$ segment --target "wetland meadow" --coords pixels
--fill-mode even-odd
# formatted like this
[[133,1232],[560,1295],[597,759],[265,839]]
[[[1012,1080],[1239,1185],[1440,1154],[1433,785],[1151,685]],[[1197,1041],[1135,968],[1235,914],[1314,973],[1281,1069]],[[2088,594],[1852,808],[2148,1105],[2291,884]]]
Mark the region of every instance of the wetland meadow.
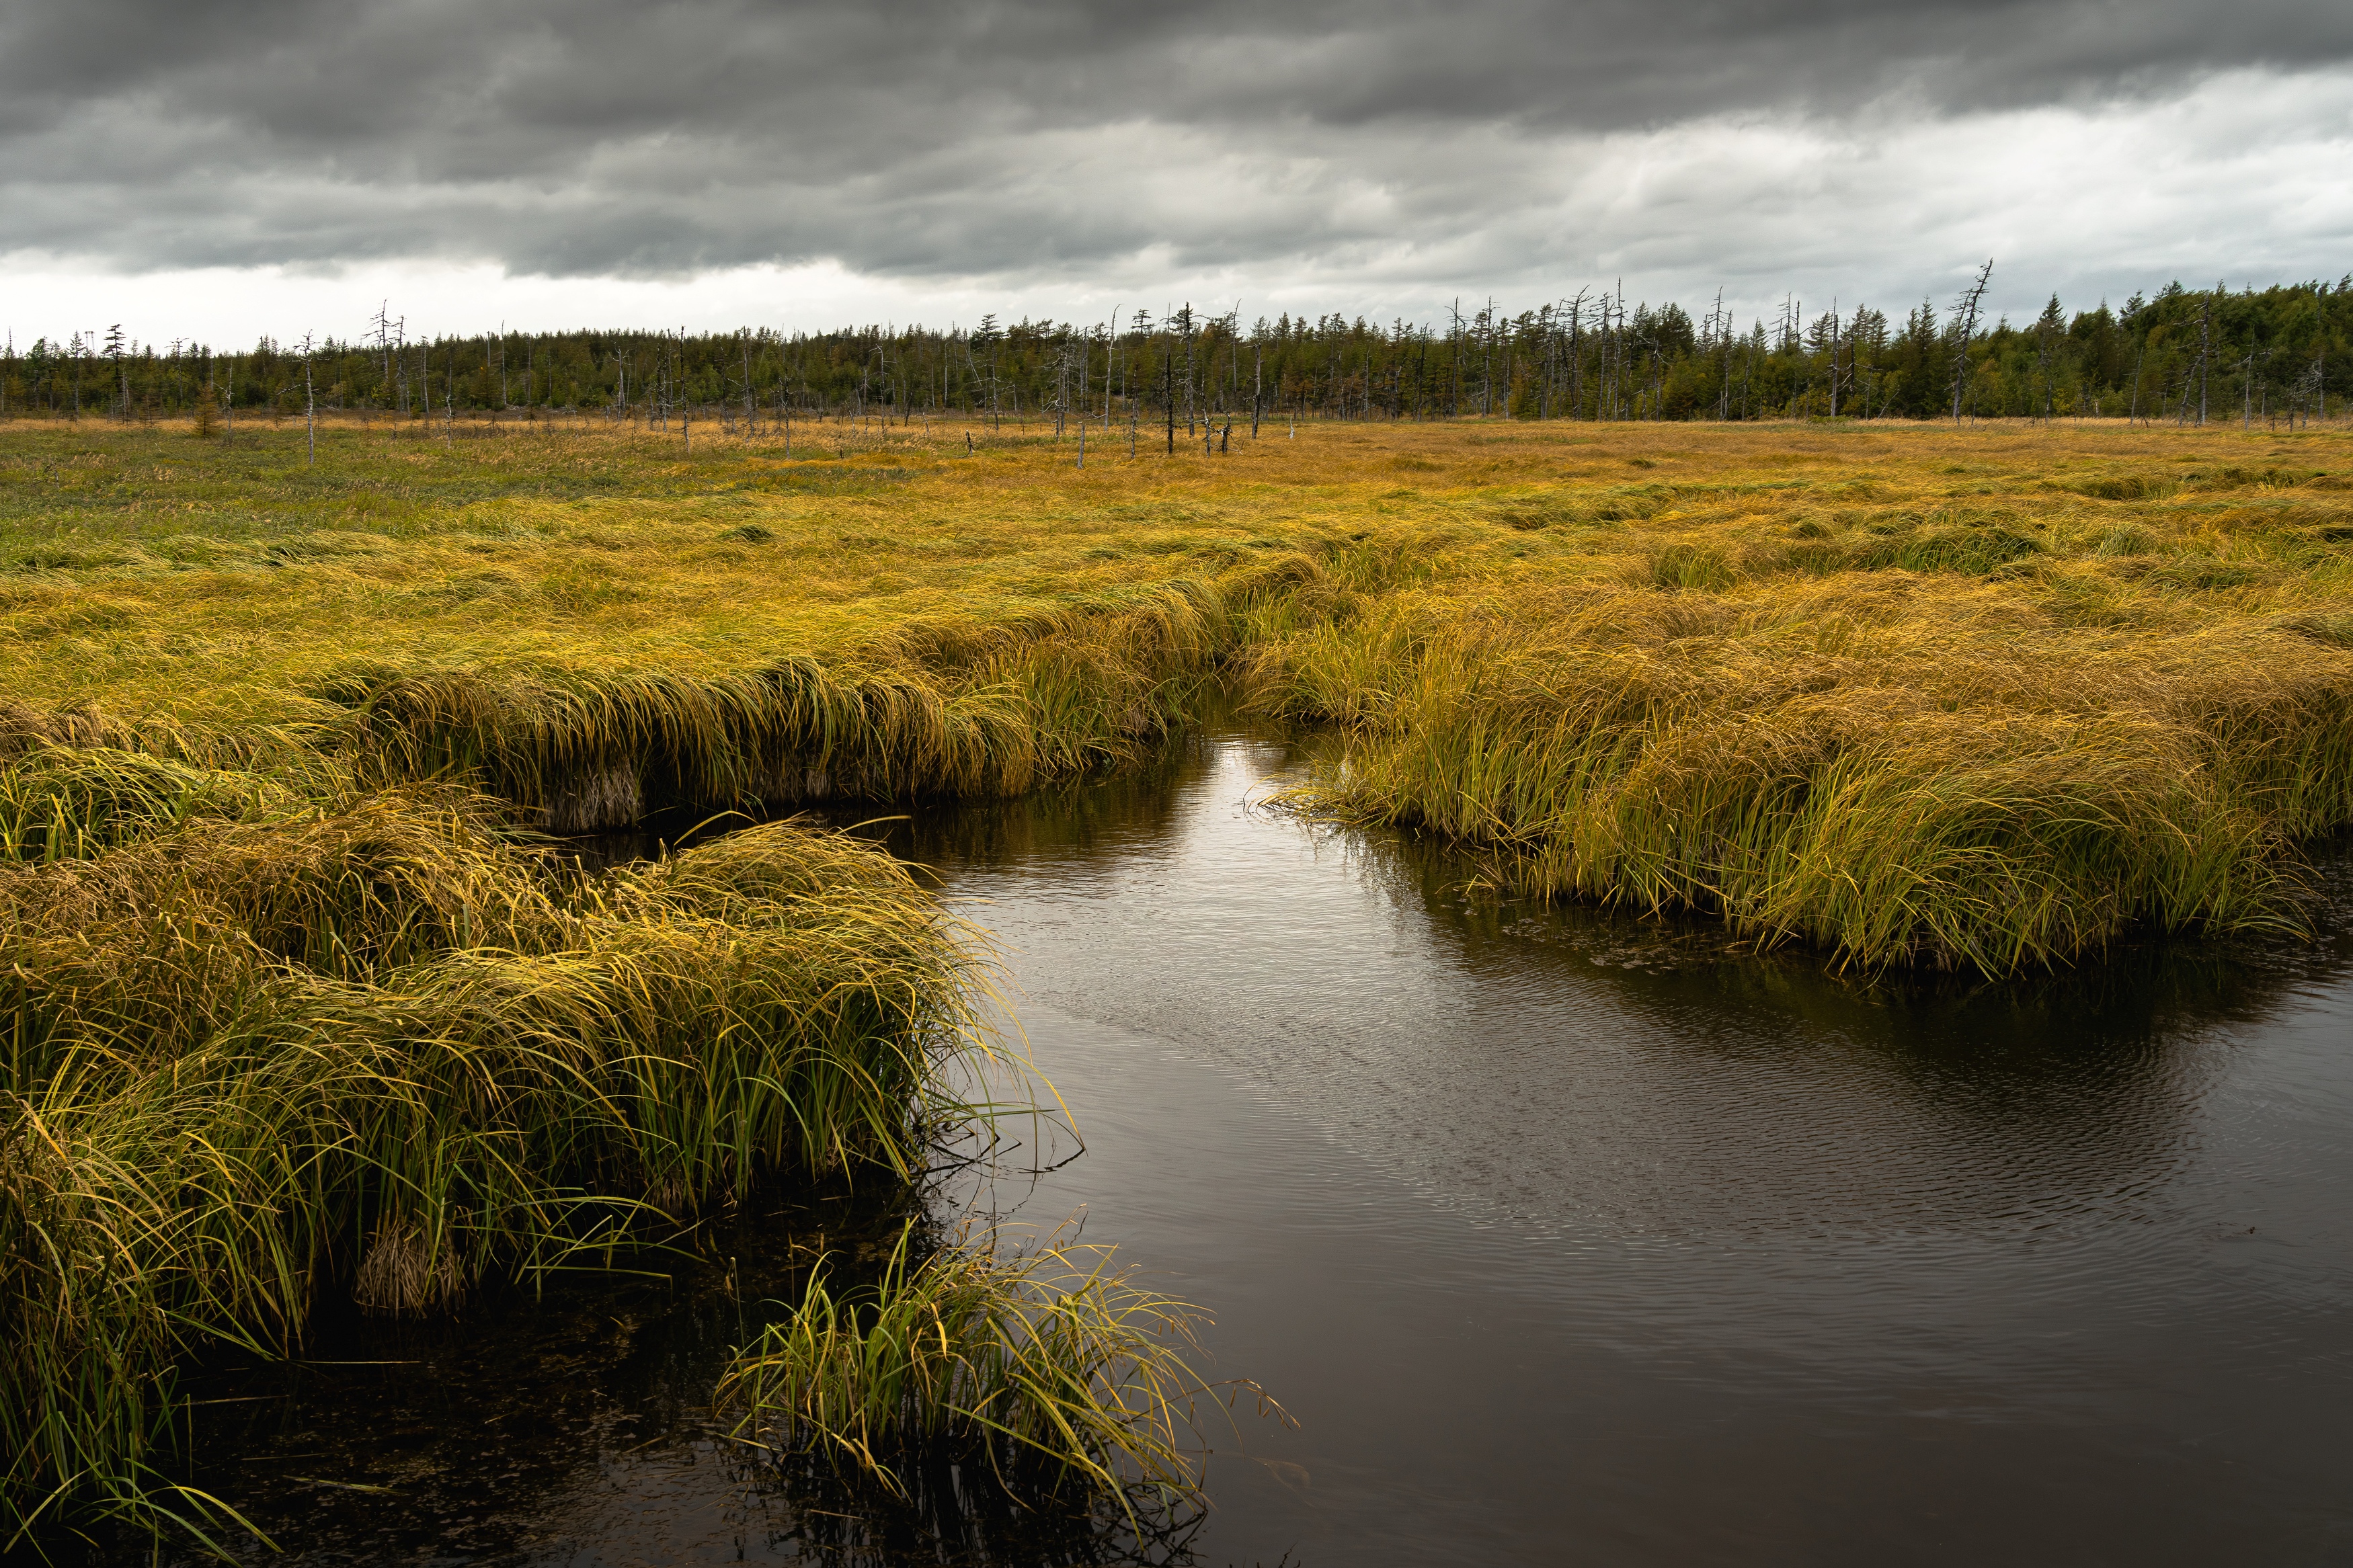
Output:
[[763,437],[557,421],[263,423],[219,430],[0,422],[0,1532],[50,1557],[349,1561],[1324,1562],[1414,1542],[1419,1559],[1826,1560],[1889,1552],[1976,1561],[2015,1537],[2317,1559],[2348,1541],[2323,1456],[2345,1429],[2349,959],[2343,833],[2353,818],[2353,432],[2073,420],[1899,423],[1277,422],[1198,447],[944,422],[839,418]]

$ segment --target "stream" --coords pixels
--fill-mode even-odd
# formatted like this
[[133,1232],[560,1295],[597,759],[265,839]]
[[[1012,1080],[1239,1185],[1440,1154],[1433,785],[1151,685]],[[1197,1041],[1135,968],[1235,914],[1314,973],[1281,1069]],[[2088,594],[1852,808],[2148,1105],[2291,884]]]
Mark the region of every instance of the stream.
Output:
[[[1280,739],[1234,731],[1204,737],[1145,774],[1008,803],[931,809],[879,831],[1002,946],[1018,1026],[1078,1130],[1017,1118],[1020,1148],[955,1194],[1042,1232],[1071,1219],[1165,1290],[1207,1308],[1213,1376],[1258,1379],[1296,1419],[1210,1426],[1209,1510],[1188,1548],[1201,1564],[2345,1562],[2353,1556],[2353,878],[2334,859],[2322,941],[2132,948],[2065,975],[2006,984],[1841,979],[1810,956],[1736,952],[1718,926],[1495,900],[1464,886],[1476,868],[1399,835],[1313,828],[1261,804],[1300,760]],[[332,1357],[213,1457],[290,1551],[276,1562],[590,1564],[810,1560],[795,1500],[730,1463],[693,1422],[736,1323],[638,1280],[588,1280],[449,1329],[353,1327]]]

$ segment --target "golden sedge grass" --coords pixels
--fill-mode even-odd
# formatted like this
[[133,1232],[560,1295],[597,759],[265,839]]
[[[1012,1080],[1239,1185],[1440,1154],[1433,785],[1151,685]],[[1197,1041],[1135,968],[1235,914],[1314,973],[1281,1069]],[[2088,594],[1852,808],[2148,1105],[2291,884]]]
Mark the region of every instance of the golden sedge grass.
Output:
[[[0,1016],[7,1113],[0,1145],[0,1298],[9,1316],[0,1363],[0,1505],[17,1530],[70,1501],[202,1531],[226,1516],[216,1502],[172,1487],[151,1463],[170,1415],[171,1369],[211,1343],[286,1351],[322,1289],[348,1289],[379,1311],[427,1310],[494,1276],[528,1280],[740,1197],[762,1176],[870,1168],[903,1181],[934,1119],[975,1113],[943,1098],[942,1061],[993,1050],[972,1021],[976,948],[886,857],[839,836],[786,824],[750,829],[643,867],[573,879],[503,836],[487,802],[442,785],[410,786],[296,804],[190,773],[139,772],[111,752],[32,751],[8,769],[0,799],[99,803],[74,828],[95,855],[0,863]],[[180,808],[189,799],[227,804],[216,815]]]
[[[904,1497],[906,1468],[941,1460],[983,1464],[1017,1497],[1044,1498],[1070,1491],[1130,1498],[1137,1491],[1198,1501],[1198,1471],[1187,1438],[1198,1439],[1197,1402],[1220,1403],[1185,1360],[1198,1350],[1198,1309],[1147,1289],[1114,1265],[1111,1248],[1076,1246],[1058,1234],[1029,1252],[1004,1252],[994,1234],[917,1256],[915,1226],[903,1229],[877,1280],[838,1291],[820,1259],[790,1314],[738,1352],[717,1393],[720,1408],[733,1416],[733,1436],[782,1458],[810,1452]],[[1247,1392],[1272,1409],[1254,1384],[1233,1384],[1227,1398]]]
[[2343,434],[2025,427],[1541,426],[1497,425],[1318,426],[1219,456],[1072,463],[1067,444],[989,437],[966,458],[960,427],[828,430],[818,461],[752,440],[682,451],[640,434],[505,438],[451,451],[332,431],[316,471],[280,449],[22,426],[10,434],[0,616],[17,635],[0,660],[47,738],[239,768],[234,737],[264,732],[369,780],[460,777],[568,832],[666,808],[786,810],[810,799],[1011,793],[1138,756],[1220,680],[1268,710],[1343,726],[1345,759],[1294,799],[1333,816],[1425,826],[1493,851],[1497,876],[1528,889],[1717,910],[1757,941],[1816,942],[1846,963],[2018,969],[2093,953],[2127,929],[2294,927],[2299,845],[2347,823],[2353,524]]
[[1271,707],[1342,721],[1349,741],[1340,759],[1290,799],[1305,809],[1347,819],[1424,825],[1497,850],[1499,877],[1523,889],[1716,911],[1757,941],[1805,940],[1867,966],[1917,961],[2005,973],[2093,952],[2126,929],[2293,929],[2297,882],[2292,841],[2334,829],[2353,816],[2353,659],[2274,624],[2105,630],[2057,658],[2048,619],[1995,586],[1837,580],[1731,584],[1704,595],[1620,585],[1415,594],[1388,601],[1358,621],[1265,649],[1255,673]]

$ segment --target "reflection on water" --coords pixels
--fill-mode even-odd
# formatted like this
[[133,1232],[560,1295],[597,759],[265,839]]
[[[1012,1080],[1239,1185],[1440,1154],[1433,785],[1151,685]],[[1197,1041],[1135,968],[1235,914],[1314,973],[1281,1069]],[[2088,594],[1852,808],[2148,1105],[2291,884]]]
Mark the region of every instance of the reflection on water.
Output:
[[[1087,1234],[1216,1311],[1217,1371],[1265,1382],[1301,1422],[1217,1434],[1212,1513],[1191,1547],[1202,1563],[1397,1562],[2337,1561],[2353,1554],[2353,961],[2341,881],[2328,941],[2310,947],[2144,951],[2031,984],[1866,985],[1829,977],[1805,957],[1735,952],[1711,927],[1492,901],[1462,890],[1471,868],[1394,836],[1319,833],[1250,804],[1293,759],[1277,743],[1235,735],[1196,745],[1145,777],[878,827],[1005,944],[1022,1027],[1087,1141],[1084,1156],[1043,1178],[1001,1173],[971,1196],[1047,1228],[1082,1206]],[[698,1422],[716,1362],[782,1264],[747,1255],[737,1296],[597,1281],[441,1330],[354,1330],[338,1343],[386,1346],[421,1367],[323,1370],[233,1456],[303,1560],[726,1561],[813,1556],[810,1500],[723,1461]],[[1025,1170],[1073,1152],[1068,1133],[1023,1123]],[[351,1494],[319,1483],[355,1478],[399,1490]],[[751,1222],[746,1255],[783,1222]]]

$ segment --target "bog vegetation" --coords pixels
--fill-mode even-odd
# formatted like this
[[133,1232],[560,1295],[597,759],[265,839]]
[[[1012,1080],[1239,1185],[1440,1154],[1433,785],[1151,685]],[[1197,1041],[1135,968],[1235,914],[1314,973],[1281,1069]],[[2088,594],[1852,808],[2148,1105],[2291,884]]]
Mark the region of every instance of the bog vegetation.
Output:
[[1323,813],[1428,826],[1493,853],[1495,876],[1525,888],[1717,913],[1755,942],[1810,943],[1841,963],[2014,968],[2070,963],[2129,931],[2295,926],[2301,849],[2353,817],[2352,492],[2344,435],[2045,423],[1936,428],[1842,424],[1729,429],[1324,423],[1249,437],[1203,425],[1171,458],[1094,423],[1083,468],[1077,440],[835,420],[785,458],[780,431],[690,442],[631,430],[421,441],[353,424],[330,428],[312,468],[299,430],[217,439],[18,426],[0,473],[0,673],[26,735],[149,757],[262,746],[383,787],[461,782],[556,833],[623,826],[659,810],[782,812],[811,801],[1011,793],[1117,763],[1182,725],[1213,688],[1271,715],[1337,725],[1347,744],[1299,802]]
[[930,1119],[961,1113],[939,1101],[939,1058],[990,1049],[969,1023],[971,949],[891,862],[838,837],[779,824],[744,832],[646,867],[581,877],[517,838],[503,807],[446,781],[376,787],[310,758],[60,743],[19,726],[0,784],[0,1011],[8,1110],[0,1136],[0,1250],[8,1331],[0,1356],[6,1519],[13,1530],[71,1504],[211,1531],[227,1516],[217,1500],[171,1484],[152,1461],[171,1428],[173,1371],[183,1359],[227,1343],[270,1355],[293,1349],[318,1292],[336,1288],[386,1313],[439,1309],[498,1278],[527,1280],[655,1238],[767,1178],[805,1179],[858,1164],[907,1172]]
[[[957,1105],[943,1064],[995,1049],[973,1025],[977,950],[889,859],[838,836],[776,820],[646,866],[583,872],[541,837],[727,809],[775,820],[810,802],[1008,794],[1123,764],[1220,700],[1336,729],[1343,743],[1291,802],[1316,815],[1427,828],[1477,850],[1499,884],[1717,916],[1748,942],[1811,946],[1835,965],[2015,971],[2079,963],[2133,932],[2297,930],[2305,857],[2353,816],[2353,442],[2333,422],[2182,427],[2060,420],[1952,426],[1364,421],[1187,424],[1173,406],[1155,443],[1099,409],[1054,426],[848,417],[642,425],[364,421],[219,425],[0,426],[0,1293],[5,1509],[12,1523],[90,1503],[216,1527],[223,1503],[168,1486],[172,1368],[215,1344],[290,1347],[322,1291],[410,1312],[649,1241],[761,1180],[893,1179]],[[818,1276],[793,1319],[747,1347],[728,1391],[744,1436],[901,1480],[944,1443],[1075,1484],[1187,1484],[1175,1434],[1185,1311],[1064,1253],[1027,1261],[971,1250],[896,1259],[878,1280]]]

